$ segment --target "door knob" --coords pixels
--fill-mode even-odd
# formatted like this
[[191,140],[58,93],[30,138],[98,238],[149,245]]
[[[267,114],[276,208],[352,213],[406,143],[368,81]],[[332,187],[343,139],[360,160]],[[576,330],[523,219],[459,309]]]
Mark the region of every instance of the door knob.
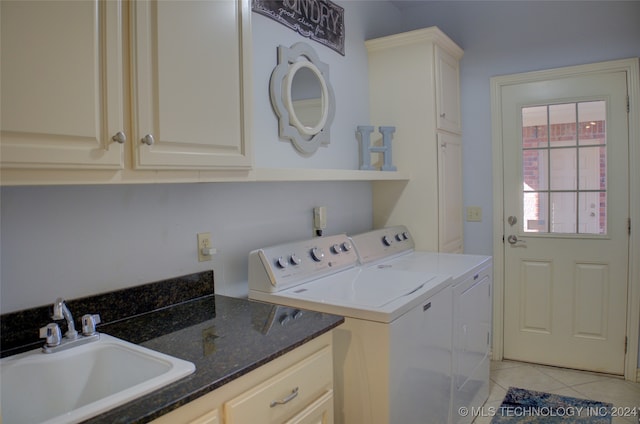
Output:
[[519,240],[516,235],[510,235],[506,238],[509,243],[515,247],[522,246],[526,245],[526,241],[522,240]]

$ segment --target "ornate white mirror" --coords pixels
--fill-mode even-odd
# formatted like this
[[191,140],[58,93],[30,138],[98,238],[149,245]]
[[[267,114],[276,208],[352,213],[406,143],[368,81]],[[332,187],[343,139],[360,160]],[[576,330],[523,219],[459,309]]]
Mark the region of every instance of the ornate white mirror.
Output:
[[296,149],[305,154],[313,154],[319,146],[329,144],[330,127],[335,113],[335,100],[333,91],[329,81],[329,69],[328,65],[320,61],[314,50],[307,44],[300,42],[288,48],[284,46],[278,46],[278,64],[271,75],[270,88],[271,101],[279,120],[279,137],[290,140]]

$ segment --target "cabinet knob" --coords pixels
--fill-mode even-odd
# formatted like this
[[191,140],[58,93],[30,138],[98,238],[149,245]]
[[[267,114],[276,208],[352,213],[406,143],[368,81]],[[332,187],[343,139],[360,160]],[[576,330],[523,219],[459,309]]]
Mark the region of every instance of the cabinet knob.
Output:
[[119,131],[112,137],[112,141],[120,144],[124,144],[126,141],[126,136],[123,131]]
[[440,116],[440,118],[445,118],[446,114],[447,113],[441,113]]
[[142,143],[150,146],[154,144],[155,141],[153,135],[151,134],[146,134],[141,140]]

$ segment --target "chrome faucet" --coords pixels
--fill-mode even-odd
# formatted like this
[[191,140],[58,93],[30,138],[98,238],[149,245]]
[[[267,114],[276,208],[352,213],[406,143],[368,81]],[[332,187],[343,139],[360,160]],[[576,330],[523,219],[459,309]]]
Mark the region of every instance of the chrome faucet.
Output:
[[63,298],[57,298],[53,306],[53,312],[52,319],[57,320],[65,319],[67,323],[68,329],[64,336],[70,340],[76,339],[78,337],[78,333],[75,328],[75,324],[71,313],[65,302]]
[[52,319],[57,320],[66,319],[68,329],[62,339],[60,329],[57,323],[51,323],[40,329],[40,337],[46,339],[46,342],[42,349],[46,353],[51,353],[93,341],[98,340],[100,336],[96,331],[96,324],[100,323],[100,316],[96,314],[94,315],[87,314],[82,317],[82,335],[78,334],[71,312],[62,298],[58,298],[53,305],[53,310]]

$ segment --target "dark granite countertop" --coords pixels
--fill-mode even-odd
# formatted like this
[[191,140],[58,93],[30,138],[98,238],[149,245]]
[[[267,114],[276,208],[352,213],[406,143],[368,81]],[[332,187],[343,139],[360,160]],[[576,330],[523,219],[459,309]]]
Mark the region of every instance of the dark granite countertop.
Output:
[[[284,314],[292,315],[292,308],[214,294],[214,273],[210,270],[66,301],[75,318],[76,328],[81,328],[79,317],[86,313],[100,314],[102,323],[97,326],[97,331],[194,363],[196,368],[193,374],[155,391],[86,421],[84,423],[146,423],[202,396],[327,332],[344,322],[342,317],[305,310],[297,319],[290,319],[281,326],[280,321]],[[42,347],[43,342],[39,337],[39,329],[51,321],[51,304],[0,315],[0,358]],[[62,330],[66,332],[66,321],[57,320]]]
[[339,316],[303,310],[302,315],[281,325],[278,320],[284,313],[291,313],[291,309],[260,302],[217,295],[211,295],[150,313],[99,327],[101,332],[195,363],[196,369],[194,373],[163,388],[86,421],[86,423],[146,423],[202,396],[290,351],[341,324],[345,320]]

